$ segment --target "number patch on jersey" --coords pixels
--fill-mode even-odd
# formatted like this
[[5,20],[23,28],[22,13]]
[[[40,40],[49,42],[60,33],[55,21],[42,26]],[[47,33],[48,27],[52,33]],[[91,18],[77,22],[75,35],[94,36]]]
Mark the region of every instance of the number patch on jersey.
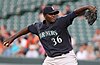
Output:
[[54,46],[58,44],[58,43],[62,43],[62,38],[61,38],[58,36],[55,38],[50,39],[54,42]]

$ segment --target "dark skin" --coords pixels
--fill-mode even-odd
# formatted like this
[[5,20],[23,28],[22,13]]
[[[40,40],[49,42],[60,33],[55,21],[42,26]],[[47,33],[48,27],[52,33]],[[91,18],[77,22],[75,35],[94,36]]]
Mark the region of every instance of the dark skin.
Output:
[[[28,33],[29,33],[28,28],[29,27],[27,27],[23,29],[14,35],[5,40],[3,44],[5,45],[3,46],[9,47],[12,42],[17,38]],[[78,16],[83,12],[88,9],[94,12],[96,11],[96,7],[95,6],[91,6],[89,5],[87,6],[81,7],[78,9],[74,10],[75,14]],[[54,14],[50,15],[52,14],[47,14],[45,15],[44,15],[46,22],[46,24],[49,24],[54,23],[57,17],[57,14],[52,15]]]
[[44,15],[44,16],[46,20],[47,21],[49,21],[46,23],[51,23],[55,22],[56,18],[57,18],[57,14],[48,14]]

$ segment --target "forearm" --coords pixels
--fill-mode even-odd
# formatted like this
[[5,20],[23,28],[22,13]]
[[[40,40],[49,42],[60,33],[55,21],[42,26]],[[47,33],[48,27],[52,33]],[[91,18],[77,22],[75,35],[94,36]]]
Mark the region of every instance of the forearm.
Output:
[[28,28],[25,28],[23,29],[17,33],[13,36],[11,37],[14,39],[15,39],[23,35],[28,33],[28,31],[29,33]]
[[91,10],[95,7],[91,6],[87,5],[89,6],[84,6],[79,8],[79,9],[74,10],[75,14],[78,16],[83,13],[86,11],[84,10]]
[[23,35],[28,33],[28,31],[29,33],[28,28],[25,28],[23,29],[14,35],[10,37],[3,42],[4,46],[5,46],[9,47],[12,42],[17,38]]

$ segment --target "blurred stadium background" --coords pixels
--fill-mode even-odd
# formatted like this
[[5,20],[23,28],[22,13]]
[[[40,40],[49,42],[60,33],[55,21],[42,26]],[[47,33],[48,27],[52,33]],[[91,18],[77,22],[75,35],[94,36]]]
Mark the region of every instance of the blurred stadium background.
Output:
[[[8,38],[9,36],[14,34],[18,31],[31,24],[35,22],[41,22],[43,19],[42,12],[41,12],[43,8],[47,5],[53,6],[60,11],[59,17],[60,16],[62,16],[71,12],[75,9],[81,6],[88,5],[95,5],[97,7],[98,13],[98,17],[94,25],[90,26],[88,25],[84,16],[77,17],[74,21],[74,22],[69,28],[70,35],[72,36],[73,44],[74,49],[77,55],[79,54],[77,54],[81,49],[86,51],[87,50],[89,50],[92,54],[89,55],[92,57],[86,57],[89,59],[80,58],[80,56],[77,56],[79,61],[79,65],[100,65],[100,21],[100,13],[99,15],[100,9],[100,0],[0,0],[0,65],[7,65],[5,64],[12,65],[41,65],[45,56],[45,52],[42,47],[37,36],[30,34],[25,35],[21,37],[14,41],[10,48],[7,48],[3,47],[2,43],[4,39]],[[99,42],[94,40],[95,38],[96,33],[99,33],[98,38]],[[31,50],[34,51],[33,54],[27,53],[27,52]],[[33,42],[30,42],[30,38],[31,36],[31,41]],[[29,44],[31,43],[32,43],[30,47]],[[84,50],[84,48],[85,44],[86,46]],[[40,44],[35,44],[38,43]],[[33,55],[35,56],[32,56]]]

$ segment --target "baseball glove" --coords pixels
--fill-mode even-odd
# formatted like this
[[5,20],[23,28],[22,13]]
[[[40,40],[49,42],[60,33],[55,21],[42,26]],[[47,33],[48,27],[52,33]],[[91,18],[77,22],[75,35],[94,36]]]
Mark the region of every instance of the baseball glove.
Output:
[[89,10],[87,11],[85,11],[85,17],[89,25],[94,25],[92,24],[96,21],[97,17],[97,10],[94,12],[93,12]]

